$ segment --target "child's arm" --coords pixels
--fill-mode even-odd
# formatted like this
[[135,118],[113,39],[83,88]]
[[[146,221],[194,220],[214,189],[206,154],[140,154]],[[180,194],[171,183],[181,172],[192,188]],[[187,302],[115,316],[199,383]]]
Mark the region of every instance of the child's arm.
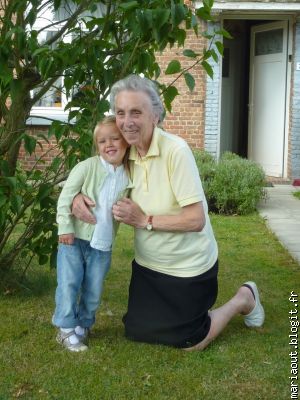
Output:
[[59,243],[60,243],[68,245],[72,245],[74,242],[74,234],[72,233],[68,234],[59,235],[59,241],[58,239]]
[[58,234],[61,235],[71,234],[74,233],[74,229],[73,218],[71,209],[71,205],[74,197],[80,192],[86,175],[86,162],[81,162],[74,167],[71,171],[67,180],[64,185],[61,193],[58,200],[57,211]]

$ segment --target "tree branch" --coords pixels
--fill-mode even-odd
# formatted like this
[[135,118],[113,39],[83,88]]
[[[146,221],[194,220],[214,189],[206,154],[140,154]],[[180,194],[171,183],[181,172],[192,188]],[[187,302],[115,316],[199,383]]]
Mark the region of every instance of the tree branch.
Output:
[[31,108],[38,100],[40,100],[43,95],[47,93],[47,92],[53,85],[58,78],[57,76],[50,78],[41,89],[37,92],[36,93],[30,101]]
[[[195,66],[203,61],[204,56],[203,54],[201,58],[196,60],[191,66],[184,68],[174,80],[161,92],[161,94],[165,93],[168,87],[172,86],[174,83],[188,71],[194,68]],[[213,40],[215,37],[215,35],[213,35],[213,37],[210,42],[208,49],[209,51],[212,46],[213,42]]]
[[71,15],[68,19],[68,22],[54,35],[47,41],[46,40],[45,45],[49,46],[60,38],[65,33],[68,28],[72,26],[79,16],[92,2],[91,0],[85,0],[87,1],[83,1],[74,13],[75,14]]
[[127,70],[130,66],[131,62],[135,56],[135,54],[137,51],[139,47],[139,45],[141,41],[141,39],[138,39],[132,52],[129,58],[127,63],[122,69],[120,75],[122,77],[126,74]]

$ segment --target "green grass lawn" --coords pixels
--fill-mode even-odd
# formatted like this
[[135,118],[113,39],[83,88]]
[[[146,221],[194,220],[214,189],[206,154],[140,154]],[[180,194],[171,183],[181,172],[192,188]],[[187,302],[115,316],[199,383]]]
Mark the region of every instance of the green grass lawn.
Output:
[[300,200],[300,191],[295,191],[297,192],[293,192],[294,197],[295,197]]
[[263,328],[255,330],[246,328],[241,317],[234,318],[220,337],[203,352],[187,352],[162,346],[133,343],[124,338],[121,318],[126,309],[128,284],[130,277],[130,262],[133,256],[132,230],[126,226],[121,228],[117,239],[112,268],[107,279],[101,307],[98,312],[96,324],[93,330],[88,353],[71,354],[55,343],[55,328],[50,324],[54,305],[55,272],[43,267],[33,267],[29,272],[27,281],[15,291],[8,290],[1,294],[0,357],[1,372],[0,377],[0,400],[16,399],[101,400],[140,400],[144,399],[155,400],[171,399],[180,400],[231,400],[240,399],[247,400],[264,399],[281,400],[290,398],[290,353],[293,349],[289,344],[290,325],[289,311],[295,307],[288,301],[292,290],[300,295],[300,267],[267,229],[258,214],[246,217],[232,217],[212,216],[212,221],[219,245],[220,255],[219,295],[217,305],[221,304],[232,296],[241,283],[251,279],[257,281],[266,313],[266,320]]

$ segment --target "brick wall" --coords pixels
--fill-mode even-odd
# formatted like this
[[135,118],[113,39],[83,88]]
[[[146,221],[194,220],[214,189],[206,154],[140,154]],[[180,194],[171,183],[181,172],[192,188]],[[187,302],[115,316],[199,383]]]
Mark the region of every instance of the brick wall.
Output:
[[[185,139],[191,147],[200,148],[204,148],[204,116],[205,112],[204,107],[206,74],[201,66],[197,65],[189,71],[194,77],[196,84],[193,92],[191,93],[185,83],[184,77],[182,77],[174,84],[177,88],[180,95],[174,101],[172,105],[172,112],[167,114],[164,123],[164,129],[172,133],[179,135]],[[176,59],[180,61],[182,67],[186,68],[192,65],[196,60],[182,56],[183,48],[174,47],[174,48],[166,50],[162,54],[157,56],[158,62],[163,72],[172,59]],[[193,50],[197,53],[201,53],[206,42],[202,37],[197,38],[193,31],[188,32],[184,48]],[[174,76],[169,76],[163,75],[159,80],[166,84],[170,83],[174,80]]]
[[19,153],[19,160],[24,169],[28,170],[35,166],[39,162],[39,168],[45,165],[49,165],[52,159],[57,153],[56,141],[54,137],[49,140],[49,143],[39,136],[39,133],[47,137],[48,127],[41,127],[35,126],[27,130],[27,133],[31,135],[38,140],[38,144],[37,144],[35,153],[31,155],[25,152],[24,146],[22,146]]

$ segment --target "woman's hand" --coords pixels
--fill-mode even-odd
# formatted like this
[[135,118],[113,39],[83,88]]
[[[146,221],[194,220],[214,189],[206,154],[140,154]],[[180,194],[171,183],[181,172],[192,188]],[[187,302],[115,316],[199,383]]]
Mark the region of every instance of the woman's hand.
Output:
[[95,203],[88,197],[80,193],[74,197],[72,205],[72,214],[77,218],[87,223],[94,224],[96,224],[96,219],[95,217],[90,210],[90,207],[95,207]]
[[138,205],[131,200],[127,198],[123,198],[114,205],[112,210],[115,220],[119,221],[132,226],[136,228],[145,228],[147,223],[148,218],[143,212]]
[[[175,215],[154,215],[152,222],[153,230],[177,232],[201,232],[205,225],[205,215],[202,202],[199,202],[182,207],[180,212]],[[117,221],[122,222],[137,228],[145,229],[148,221],[148,216],[142,211],[138,205],[128,198],[125,198],[118,201],[113,207],[113,213],[114,217]]]
[[59,243],[61,243],[67,245],[72,245],[74,242],[74,234],[70,233],[71,234],[67,234],[59,235]]

